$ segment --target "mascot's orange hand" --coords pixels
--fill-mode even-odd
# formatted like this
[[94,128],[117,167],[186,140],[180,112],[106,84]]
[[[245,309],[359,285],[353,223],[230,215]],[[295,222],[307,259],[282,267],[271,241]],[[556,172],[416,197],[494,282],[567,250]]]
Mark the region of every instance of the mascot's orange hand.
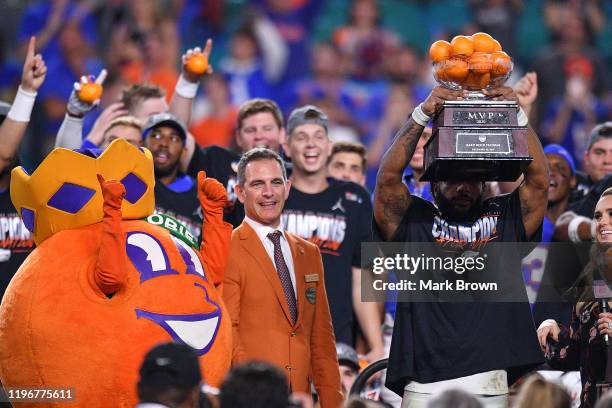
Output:
[[218,222],[222,222],[223,214],[223,209],[226,205],[228,201],[227,192],[221,183],[215,179],[206,177],[206,173],[203,171],[198,172],[198,198],[204,214],[204,218],[212,221],[214,218]]
[[203,211],[204,219],[202,230],[202,241],[200,252],[205,267],[211,276],[213,284],[217,286],[222,284],[229,253],[232,225],[223,221],[223,210],[228,201],[227,192],[221,183],[213,178],[207,178],[204,171],[198,172],[198,197]]
[[119,290],[126,282],[127,261],[125,249],[125,235],[121,226],[122,217],[121,208],[122,201],[126,192],[124,185],[116,180],[105,180],[103,176],[99,174],[97,176],[101,188],[104,201],[103,206],[104,217],[103,219],[101,243],[95,270],[94,271],[94,280],[99,289],[107,296],[110,297]]
[[121,207],[122,201],[126,193],[124,185],[120,182],[116,180],[105,180],[102,175],[98,174],[97,177],[101,188],[105,206],[109,206],[114,209],[120,209]]

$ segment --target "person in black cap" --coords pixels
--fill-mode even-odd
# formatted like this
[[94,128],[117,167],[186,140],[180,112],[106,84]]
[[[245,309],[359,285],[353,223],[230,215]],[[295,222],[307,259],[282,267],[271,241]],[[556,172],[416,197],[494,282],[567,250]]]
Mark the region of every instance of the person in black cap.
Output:
[[137,387],[138,398],[140,402],[136,408],[191,408],[198,407],[201,393],[200,386],[202,379],[198,358],[194,350],[187,345],[172,343],[167,343],[156,346],[147,353],[139,371],[140,377]]
[[185,149],[185,143],[187,132],[181,121],[174,115],[166,112],[152,115],[145,125],[143,136],[145,146],[150,150],[153,156],[156,181],[155,188],[156,212],[172,216],[186,225],[190,233],[195,237],[200,237],[203,215],[197,195],[197,184],[194,178],[180,172],[180,161],[181,155]]

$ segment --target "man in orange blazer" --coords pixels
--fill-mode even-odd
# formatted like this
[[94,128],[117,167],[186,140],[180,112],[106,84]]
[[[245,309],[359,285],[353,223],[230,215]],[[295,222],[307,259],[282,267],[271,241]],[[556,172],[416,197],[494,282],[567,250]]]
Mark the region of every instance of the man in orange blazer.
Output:
[[323,408],[338,408],[343,400],[340,382],[334,335],[324,284],[323,268],[319,249],[307,241],[280,229],[280,216],[290,188],[283,161],[277,153],[265,148],[255,148],[244,154],[238,165],[237,198],[244,204],[246,216],[241,225],[232,232],[230,255],[224,281],[223,297],[230,314],[233,330],[233,363],[237,364],[253,359],[270,362],[285,371],[292,392],[310,394],[312,380]]

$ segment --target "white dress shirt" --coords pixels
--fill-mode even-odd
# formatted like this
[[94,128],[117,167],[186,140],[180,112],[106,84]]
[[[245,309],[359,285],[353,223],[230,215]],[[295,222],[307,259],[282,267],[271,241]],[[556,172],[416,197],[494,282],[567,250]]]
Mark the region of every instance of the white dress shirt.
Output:
[[266,236],[270,233],[276,231],[280,231],[281,235],[280,244],[284,259],[289,271],[294,293],[297,299],[296,279],[291,249],[285,236],[285,232],[279,228],[273,228],[259,223],[251,219],[246,215],[244,219],[252,229],[253,228],[262,243],[276,270],[276,264],[274,258],[274,243]]

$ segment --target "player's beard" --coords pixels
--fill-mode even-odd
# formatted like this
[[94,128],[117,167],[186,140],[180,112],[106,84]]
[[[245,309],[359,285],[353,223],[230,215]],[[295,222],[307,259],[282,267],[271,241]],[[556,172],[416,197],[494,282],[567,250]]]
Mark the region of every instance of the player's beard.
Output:
[[458,211],[453,204],[451,200],[447,199],[437,188],[432,190],[438,208],[447,221],[465,222],[466,221],[475,221],[480,215],[481,211],[482,195],[476,200],[469,210],[465,211]]

